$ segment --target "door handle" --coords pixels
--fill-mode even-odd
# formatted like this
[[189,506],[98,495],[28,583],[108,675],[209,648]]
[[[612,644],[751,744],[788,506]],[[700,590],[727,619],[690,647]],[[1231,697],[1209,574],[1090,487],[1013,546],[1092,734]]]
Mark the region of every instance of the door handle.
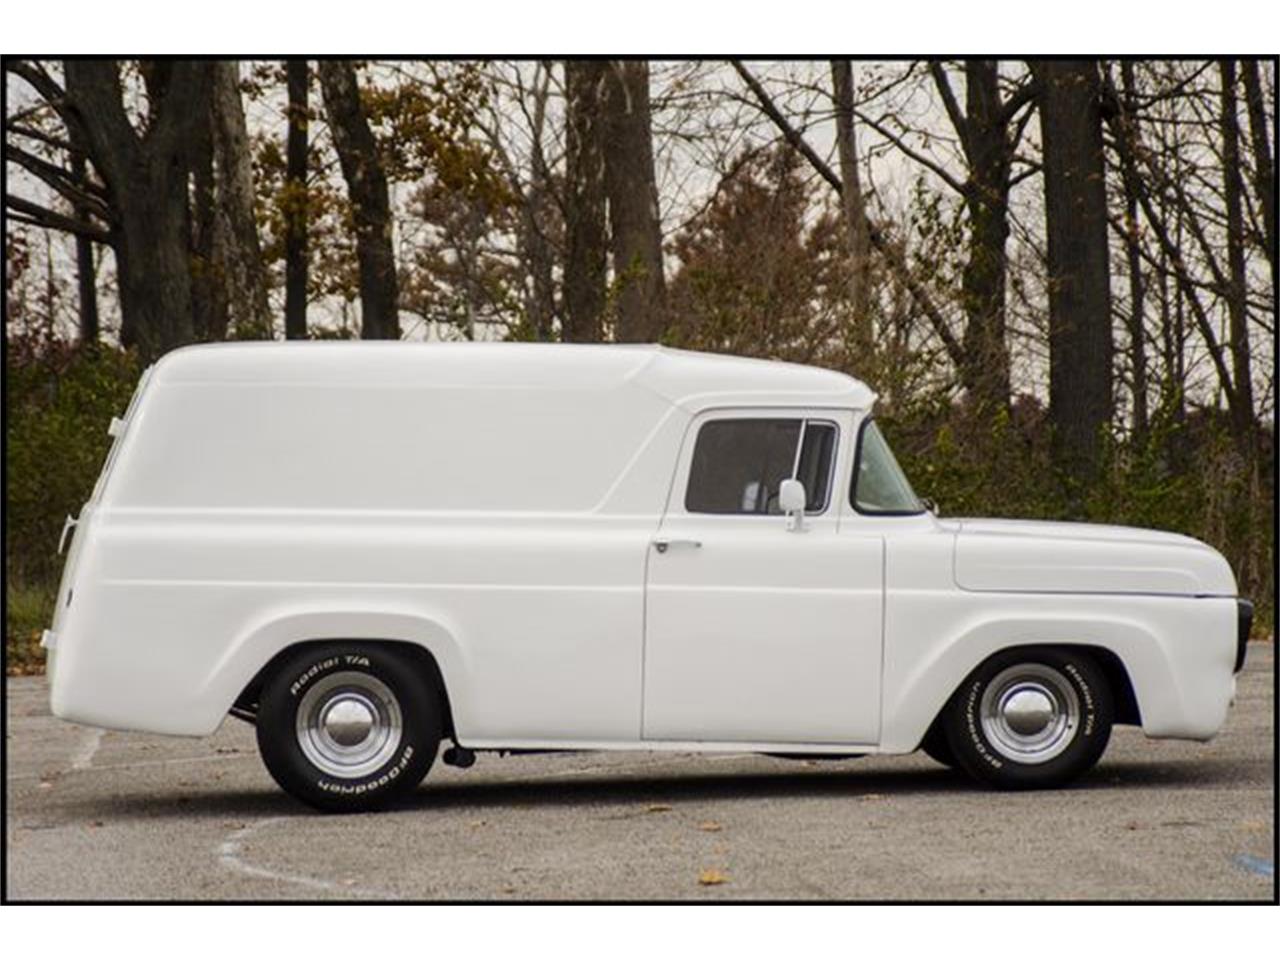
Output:
[[654,540],[653,544],[659,553],[665,553],[670,547],[679,547],[700,548],[702,545],[701,541],[690,539],[680,539],[660,538]]

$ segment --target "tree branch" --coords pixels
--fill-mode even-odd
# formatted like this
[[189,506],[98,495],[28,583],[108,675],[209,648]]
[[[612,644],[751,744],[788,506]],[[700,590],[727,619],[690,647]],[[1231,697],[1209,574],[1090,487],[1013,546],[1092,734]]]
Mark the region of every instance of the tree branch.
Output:
[[67,141],[44,133],[35,129],[22,125],[11,120],[6,120],[5,129],[14,134],[43,143],[49,146],[69,152],[73,150],[71,144]]
[[[913,276],[903,256],[874,224],[869,224],[871,245],[888,260],[926,316],[954,364],[959,367],[966,361],[964,348],[953,334],[948,323],[921,283]],[[835,190],[838,196],[842,191],[842,181],[813,150],[798,131],[787,121],[763,87],[739,60],[730,60],[732,65],[756,97],[758,107],[773,122],[789,145],[796,149]]]
[[102,243],[111,244],[113,240],[112,234],[104,228],[69,217],[10,194],[5,194],[4,203],[12,212],[9,217],[16,221],[85,236]]
[[839,193],[842,188],[840,178],[821,157],[817,155],[799,132],[786,120],[762,85],[746,68],[740,60],[733,59],[729,61],[757,99],[758,108],[774,123],[790,146],[802,155],[819,174]]
[[1026,82],[1015,90],[1001,108],[997,118],[997,124],[1004,125],[1009,123],[1023,106],[1032,101],[1038,95],[1040,88],[1039,82],[1034,79]]
[[957,179],[943,167],[935,161],[921,154],[909,146],[898,136],[894,134],[878,122],[855,108],[854,112],[858,120],[870,127],[895,146],[903,153],[931,171],[941,179],[956,192],[962,195],[966,194],[966,185]]
[[966,157],[970,157],[968,122],[955,97],[945,72],[940,61],[929,61],[929,68],[948,115],[964,150]]
[[78,183],[70,172],[40,159],[10,144],[4,144],[4,158],[21,166],[75,205],[89,208],[95,215],[108,222],[112,219],[110,210],[100,190],[92,185]]

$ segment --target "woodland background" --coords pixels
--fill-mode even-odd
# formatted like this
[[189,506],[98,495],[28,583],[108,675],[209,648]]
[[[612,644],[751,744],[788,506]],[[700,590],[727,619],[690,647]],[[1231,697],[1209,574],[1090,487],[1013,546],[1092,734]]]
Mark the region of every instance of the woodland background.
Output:
[[881,419],[919,493],[937,500],[944,514],[1086,519],[1176,530],[1210,541],[1228,556],[1268,635],[1274,621],[1276,224],[1275,61],[924,60],[910,61],[146,61],[5,59],[5,493],[6,661],[10,670],[35,669],[61,563],[54,553],[63,518],[86,500],[107,448],[106,422],[124,409],[142,366],[180,344],[228,339],[329,338],[645,341],[811,363],[851,372],[881,393]]

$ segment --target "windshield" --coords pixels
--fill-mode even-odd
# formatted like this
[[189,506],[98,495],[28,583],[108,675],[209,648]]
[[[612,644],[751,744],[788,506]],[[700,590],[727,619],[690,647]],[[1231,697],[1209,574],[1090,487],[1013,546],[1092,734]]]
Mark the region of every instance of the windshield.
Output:
[[915,514],[924,512],[924,507],[916,496],[874,420],[867,420],[861,431],[854,481],[852,488],[852,505],[859,511],[865,513]]

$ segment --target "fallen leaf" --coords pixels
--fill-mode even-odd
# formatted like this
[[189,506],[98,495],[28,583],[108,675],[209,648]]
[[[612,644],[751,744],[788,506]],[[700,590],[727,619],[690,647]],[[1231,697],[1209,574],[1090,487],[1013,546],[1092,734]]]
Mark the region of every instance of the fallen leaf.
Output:
[[646,811],[651,813],[664,812],[672,810],[672,805],[658,803],[656,804],[651,804],[647,806]]
[[512,894],[516,892],[516,887],[509,885],[503,887],[503,893]]
[[860,796],[859,799],[864,801],[873,800],[879,800],[884,799],[885,794],[869,793]]
[[484,819],[478,819],[469,822],[469,826],[473,828],[481,827],[486,825],[487,821]]
[[699,885],[706,886],[714,886],[727,883],[729,878],[722,872],[715,869],[706,869],[701,872],[698,878]]
[[698,829],[707,832],[720,832],[723,828],[720,823],[713,821],[704,821],[698,825]]

